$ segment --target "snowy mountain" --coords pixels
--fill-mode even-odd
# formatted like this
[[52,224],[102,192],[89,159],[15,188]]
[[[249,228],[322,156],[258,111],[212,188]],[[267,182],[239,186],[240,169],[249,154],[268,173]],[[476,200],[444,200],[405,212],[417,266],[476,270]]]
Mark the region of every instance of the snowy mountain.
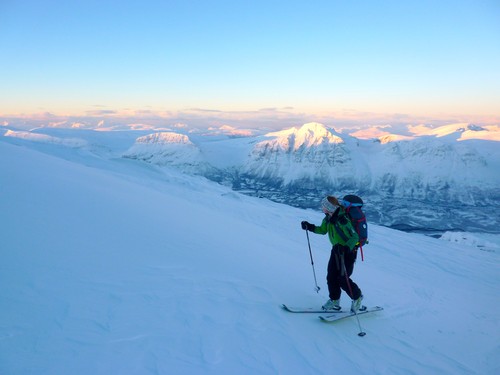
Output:
[[499,127],[468,124],[455,124],[434,128],[422,125],[393,129],[388,126],[355,131],[356,137],[316,123],[309,123],[302,126],[261,135],[245,131],[239,133],[229,126],[194,131],[186,126],[176,126],[176,130],[160,130],[152,133],[144,126],[141,131],[103,132],[100,125],[97,129],[102,135],[101,140],[90,130],[47,128],[38,128],[30,132],[6,128],[6,134],[16,134],[20,138],[52,137],[52,142],[68,142],[85,149],[85,140],[78,141],[79,133],[96,140],[86,147],[101,155],[110,147],[96,145],[106,137],[127,140],[126,147],[114,154],[162,167],[172,166],[191,175],[200,175],[250,195],[264,197],[298,207],[318,209],[320,199],[327,194],[341,195],[354,193],[363,197],[368,218],[371,222],[408,231],[417,231],[438,234],[448,230],[498,232],[497,223],[500,219],[500,150],[498,141]]
[[[492,169],[498,166],[500,153],[495,144],[486,145],[472,142],[451,143],[430,137],[417,138],[412,140],[394,141],[388,136],[382,137],[380,144],[357,140],[347,136],[342,138],[319,124],[306,124],[301,129],[269,134],[273,139],[258,143],[251,152],[249,160],[244,167],[244,171],[260,178],[282,179],[285,186],[306,180],[332,187],[336,190],[345,189],[380,191],[389,191],[396,196],[415,198],[420,194],[424,198],[431,199],[425,193],[448,200],[447,191],[442,191],[445,185],[460,185],[459,188],[474,188],[494,189],[499,186],[500,176]],[[491,154],[488,158],[479,151],[479,146],[488,147]],[[469,199],[469,195],[461,193],[467,197],[461,199]],[[425,189],[418,188],[425,185]]]
[[[23,137],[0,137],[0,227],[3,235],[0,250],[0,374],[124,374],[329,374],[333,371],[346,374],[497,374],[500,369],[498,298],[500,292],[498,235],[448,232],[441,240],[369,224],[370,245],[365,246],[365,262],[357,261],[353,277],[363,290],[366,305],[382,305],[385,311],[360,317],[360,325],[367,335],[361,339],[355,318],[330,325],[321,322],[315,314],[290,314],[279,308],[280,304],[319,307],[327,298],[325,273],[331,247],[326,236],[309,235],[320,292],[315,291],[306,237],[299,224],[302,219],[319,224],[323,214],[244,195],[198,176],[190,176],[169,165],[161,167],[134,159],[117,157],[136,145],[137,134],[72,131],[52,133],[60,141],[44,143]],[[216,149],[227,140],[220,139],[204,145],[204,152]],[[83,139],[88,145],[75,148],[66,138]],[[253,146],[240,138],[237,149]],[[344,293],[341,303],[345,309],[351,304]],[[184,138],[179,147],[189,145]]]
[[32,132],[25,131],[21,131],[7,130],[4,134],[5,137],[17,138],[39,143],[46,144],[57,144],[70,147],[84,147],[88,145],[87,141],[79,138],[63,138]]
[[[310,123],[301,127],[268,134],[249,151],[249,156],[243,165],[234,167],[238,172],[232,179],[232,186],[299,207],[318,207],[319,200],[326,194],[342,195],[348,193],[357,193],[364,198],[370,219],[378,223],[407,230],[425,230],[438,231],[463,229],[497,231],[496,224],[500,219],[500,176],[497,172],[500,168],[500,150],[497,141],[471,140],[464,141],[461,137],[466,131],[483,133],[484,129],[473,126],[463,127],[453,126],[429,131],[432,135],[411,136],[400,134],[385,134],[376,139],[364,140],[341,134],[316,123]],[[464,208],[471,214],[463,214]]]
[[172,132],[160,132],[137,138],[134,144],[128,151],[123,154],[123,157],[145,161],[154,164],[162,166],[168,165],[178,167],[186,171],[199,173],[207,168],[208,164],[204,161],[199,148],[192,143],[186,135],[179,134]]
[[434,128],[430,128],[423,125],[414,126],[410,126],[409,129],[413,134],[421,136],[426,135],[441,137],[450,136],[455,138],[460,141],[471,139],[476,139],[500,141],[500,128],[497,126],[481,126],[465,123],[460,123],[456,124],[452,124]]
[[353,185],[355,181],[365,177],[357,173],[362,172],[362,168],[355,168],[357,162],[356,157],[340,136],[328,130],[322,125],[315,123],[309,123],[301,127],[268,134],[269,139],[257,143],[251,152],[248,160],[242,169],[243,173],[249,174],[254,178],[262,179],[281,180],[284,185],[298,185],[307,184],[313,186],[318,183],[332,186]]

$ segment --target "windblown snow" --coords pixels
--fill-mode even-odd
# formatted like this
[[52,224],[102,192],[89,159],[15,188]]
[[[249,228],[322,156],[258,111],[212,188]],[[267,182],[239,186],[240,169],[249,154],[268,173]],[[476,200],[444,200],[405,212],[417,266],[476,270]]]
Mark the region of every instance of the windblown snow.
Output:
[[[0,137],[0,212],[2,237],[0,251],[0,374],[318,374],[496,374],[500,373],[499,310],[500,281],[498,235],[452,234],[439,239],[369,225],[370,244],[364,247],[365,262],[357,261],[353,277],[363,290],[365,304],[384,306],[383,312],[359,316],[361,327],[368,334],[361,339],[355,318],[329,325],[321,322],[315,314],[291,314],[279,309],[281,304],[318,308],[328,298],[325,278],[330,249],[326,236],[310,235],[316,275],[321,291],[316,293],[305,233],[299,228],[302,220],[318,223],[323,219],[317,211],[299,209],[240,194],[200,177],[189,176],[171,168],[118,157],[132,146],[137,136],[80,131],[78,138],[85,139],[86,147],[69,147],[66,142],[47,142],[43,145],[25,137]],[[348,308],[350,302],[344,293],[341,306]],[[155,147],[164,147],[158,134]]]

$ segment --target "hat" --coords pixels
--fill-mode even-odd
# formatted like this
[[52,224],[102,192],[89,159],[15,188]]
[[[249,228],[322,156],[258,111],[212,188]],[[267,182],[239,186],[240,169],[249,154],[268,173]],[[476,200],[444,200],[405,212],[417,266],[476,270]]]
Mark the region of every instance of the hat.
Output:
[[339,205],[339,203],[336,197],[332,196],[326,196],[326,197],[322,199],[321,204],[322,209],[326,211],[331,213],[335,212],[335,211]]

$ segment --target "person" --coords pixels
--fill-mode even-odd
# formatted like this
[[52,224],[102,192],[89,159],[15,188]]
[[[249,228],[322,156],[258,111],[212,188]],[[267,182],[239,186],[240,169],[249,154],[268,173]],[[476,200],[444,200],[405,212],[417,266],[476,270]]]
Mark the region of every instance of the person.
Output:
[[350,277],[353,273],[354,265],[357,255],[357,249],[359,237],[354,229],[343,205],[335,196],[327,196],[322,200],[321,205],[325,216],[320,226],[317,226],[306,221],[301,222],[302,229],[318,234],[324,235],[328,233],[332,248],[327,270],[327,282],[329,293],[329,300],[321,307],[325,310],[334,310],[338,311],[341,309],[340,304],[341,291],[344,290],[352,300],[351,307],[351,312],[357,312],[361,306],[363,298],[362,292],[358,286]]

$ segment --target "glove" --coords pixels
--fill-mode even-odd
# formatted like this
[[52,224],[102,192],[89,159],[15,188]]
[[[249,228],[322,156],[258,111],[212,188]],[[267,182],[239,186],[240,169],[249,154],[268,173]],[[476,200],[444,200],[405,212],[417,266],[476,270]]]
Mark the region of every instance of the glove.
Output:
[[315,225],[307,222],[308,221],[302,221],[301,223],[301,227],[303,230],[307,230],[313,232],[315,229]]

